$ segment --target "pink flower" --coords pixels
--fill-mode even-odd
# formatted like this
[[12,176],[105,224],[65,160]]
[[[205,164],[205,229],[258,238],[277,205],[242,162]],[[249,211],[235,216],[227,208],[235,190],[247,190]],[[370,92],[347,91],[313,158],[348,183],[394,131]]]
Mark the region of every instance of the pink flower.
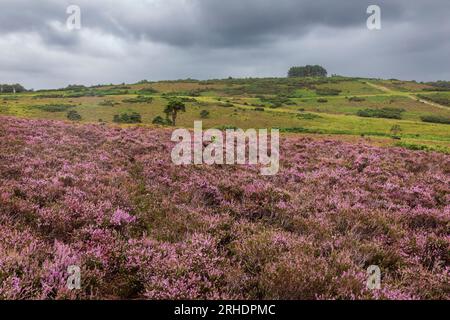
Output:
[[113,225],[117,226],[121,226],[125,224],[133,223],[136,219],[134,216],[132,216],[123,210],[121,209],[117,209],[113,214],[110,221]]

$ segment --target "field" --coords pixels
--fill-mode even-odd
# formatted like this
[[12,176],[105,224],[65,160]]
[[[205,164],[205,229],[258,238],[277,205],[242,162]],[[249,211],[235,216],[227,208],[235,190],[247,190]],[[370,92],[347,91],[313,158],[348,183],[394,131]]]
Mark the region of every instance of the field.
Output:
[[[134,85],[98,86],[90,88],[69,87],[63,90],[41,91],[14,95],[0,95],[0,114],[37,119],[67,120],[67,110],[51,112],[35,107],[50,105],[65,105],[81,114],[81,122],[94,123],[99,122],[112,123],[115,114],[138,112],[142,117],[142,125],[152,127],[152,120],[158,116],[164,117],[163,111],[169,99],[177,98],[185,100],[187,107],[186,113],[180,114],[176,125],[191,128],[194,120],[203,120],[205,127],[218,127],[233,126],[241,128],[279,128],[283,131],[300,133],[363,136],[369,137],[386,145],[401,145],[419,149],[430,149],[448,153],[450,149],[450,132],[448,124],[424,122],[422,116],[436,116],[448,122],[450,118],[450,107],[429,100],[437,95],[441,98],[437,102],[448,102],[448,92],[434,92],[432,86],[414,82],[336,77],[323,79],[312,78],[302,79],[237,79],[201,81],[189,80],[158,82],[148,82],[144,81]],[[400,119],[369,117],[364,118],[357,115],[363,110],[379,110],[384,108],[402,110]],[[402,138],[401,142],[391,139],[392,135],[391,128],[396,125],[401,129],[395,136]],[[204,109],[210,113],[206,118],[201,119],[200,114]],[[145,98],[142,103],[138,97]]]
[[[288,78],[161,81],[88,87],[72,86],[57,90],[46,90],[0,95],[0,299],[450,299],[450,165],[449,92],[432,84],[393,80],[333,77],[329,78]],[[276,176],[261,176],[257,165],[197,165],[175,166],[171,159],[171,134],[175,127],[192,128],[195,120],[203,120],[203,128],[280,128],[280,170]],[[164,109],[172,98],[186,103],[186,111],[178,114],[176,126],[153,124],[155,117],[165,118]],[[67,266],[81,266],[82,290],[68,290],[67,285]],[[367,268],[372,265],[380,266],[382,273],[381,290],[370,290],[367,286]],[[116,123],[124,113],[134,115],[135,123]]]
[[[5,299],[145,299],[449,299],[449,172],[449,156],[442,153],[415,151],[398,148],[374,146],[362,138],[348,142],[335,137],[284,135],[281,141],[281,167],[278,176],[263,177],[256,166],[196,166],[176,167],[170,160],[170,130],[138,127],[121,128],[102,124],[71,124],[58,121],[17,119],[12,117],[0,117],[0,298]],[[377,264],[382,270],[382,289],[373,291],[366,288],[366,268]],[[66,284],[68,265],[80,265],[82,273],[82,290],[68,291]]]

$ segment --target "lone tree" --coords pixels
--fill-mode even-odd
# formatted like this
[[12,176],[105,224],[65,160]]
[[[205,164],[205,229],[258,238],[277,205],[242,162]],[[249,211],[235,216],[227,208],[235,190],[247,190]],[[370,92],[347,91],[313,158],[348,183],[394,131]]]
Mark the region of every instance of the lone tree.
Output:
[[308,65],[301,67],[299,66],[291,67],[288,73],[288,77],[326,77],[328,73],[326,69],[321,66],[317,65],[311,66],[313,65]]
[[179,112],[186,112],[186,107],[184,103],[178,100],[173,100],[168,103],[168,104],[165,109],[164,112],[166,115],[167,120],[169,120],[169,116],[171,116],[171,121],[173,126],[175,126],[178,113]]

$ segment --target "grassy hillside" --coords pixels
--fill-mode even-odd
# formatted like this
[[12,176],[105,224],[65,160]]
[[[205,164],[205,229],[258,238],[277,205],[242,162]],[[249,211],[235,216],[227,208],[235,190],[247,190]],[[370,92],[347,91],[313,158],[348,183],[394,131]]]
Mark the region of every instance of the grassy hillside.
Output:
[[[363,136],[388,144],[393,144],[422,149],[432,149],[448,152],[450,145],[450,132],[449,125],[444,123],[450,119],[450,108],[448,104],[450,93],[432,85],[404,81],[333,77],[331,78],[299,78],[235,79],[202,81],[190,80],[151,82],[144,81],[136,84],[87,87],[74,86],[59,90],[51,90],[32,92],[14,95],[0,95],[0,115],[9,115],[28,118],[66,120],[68,111],[75,110],[81,117],[82,122],[102,122],[113,123],[114,115],[137,112],[141,115],[142,125],[151,126],[154,118],[158,116],[164,117],[163,111],[168,101],[174,98],[183,99],[187,106],[187,111],[179,116],[177,126],[192,127],[194,120],[203,120],[205,127],[235,126],[242,128],[280,128],[283,132],[310,134],[323,134]],[[402,141],[391,139],[393,126],[399,126],[399,131],[394,134]],[[208,118],[201,119],[200,113],[204,110],[209,112]],[[439,123],[425,122],[424,118],[433,120],[438,117]]]

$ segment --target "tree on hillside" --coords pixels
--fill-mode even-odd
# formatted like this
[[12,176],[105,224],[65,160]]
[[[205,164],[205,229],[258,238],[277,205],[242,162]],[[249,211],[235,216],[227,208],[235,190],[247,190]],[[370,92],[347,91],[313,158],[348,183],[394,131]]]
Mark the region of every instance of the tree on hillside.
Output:
[[169,116],[171,116],[172,125],[175,126],[178,113],[179,112],[186,112],[186,107],[184,103],[178,100],[171,100],[166,107],[164,111],[166,115],[167,120],[169,120]]
[[18,84],[11,84],[13,85],[7,84],[0,84],[0,93],[18,93],[25,92],[26,90],[22,85]]
[[326,69],[321,66],[317,65],[312,66],[312,65],[301,66],[297,66],[290,68],[290,69],[288,73],[288,77],[326,77],[328,73]]

